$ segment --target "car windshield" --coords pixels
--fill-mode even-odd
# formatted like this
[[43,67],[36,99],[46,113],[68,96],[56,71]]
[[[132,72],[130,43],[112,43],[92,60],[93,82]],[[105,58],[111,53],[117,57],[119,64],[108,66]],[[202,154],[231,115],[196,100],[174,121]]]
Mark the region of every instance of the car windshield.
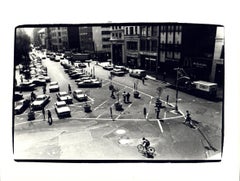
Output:
[[58,85],[58,84],[59,83],[55,82],[50,84],[51,86]]
[[38,101],[44,100],[46,98],[42,96],[38,97],[35,99]]
[[57,104],[58,109],[59,108],[67,106],[66,105],[66,103],[59,103],[61,104]]

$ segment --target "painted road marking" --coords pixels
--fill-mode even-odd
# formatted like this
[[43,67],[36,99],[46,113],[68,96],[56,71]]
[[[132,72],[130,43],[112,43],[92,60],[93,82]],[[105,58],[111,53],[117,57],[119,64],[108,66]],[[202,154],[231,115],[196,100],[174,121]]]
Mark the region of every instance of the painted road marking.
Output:
[[[101,114],[97,117],[93,118],[89,118],[85,117],[81,118],[65,118],[68,120],[97,120],[95,119],[102,121],[100,120],[106,121],[111,120],[112,122],[112,118],[100,118],[100,117],[103,113]],[[142,118],[136,119],[131,119],[126,118],[122,119],[118,119],[118,121],[145,121],[147,120]],[[38,119],[40,120],[28,121],[27,121],[15,124],[15,126],[16,126],[32,122],[32,123],[35,122],[44,122],[43,119]],[[176,119],[183,118],[183,116],[175,116],[177,117],[172,117],[164,118],[161,120],[165,120]],[[59,119],[54,117],[53,118],[54,121],[59,121],[63,119]],[[148,121],[158,121],[158,119],[148,119]]]
[[160,120],[157,120],[161,133],[163,133],[163,130]]
[[105,101],[96,107],[95,107],[93,111],[97,110],[97,109],[107,102],[109,101],[107,100]]

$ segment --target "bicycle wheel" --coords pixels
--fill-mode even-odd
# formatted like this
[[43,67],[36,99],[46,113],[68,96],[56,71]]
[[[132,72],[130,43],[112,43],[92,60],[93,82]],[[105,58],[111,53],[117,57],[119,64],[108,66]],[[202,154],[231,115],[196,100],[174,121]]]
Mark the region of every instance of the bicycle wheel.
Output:
[[138,152],[143,152],[144,148],[142,144],[140,144],[137,146]]
[[151,154],[153,154],[155,152],[155,148],[151,147],[148,147],[147,152]]

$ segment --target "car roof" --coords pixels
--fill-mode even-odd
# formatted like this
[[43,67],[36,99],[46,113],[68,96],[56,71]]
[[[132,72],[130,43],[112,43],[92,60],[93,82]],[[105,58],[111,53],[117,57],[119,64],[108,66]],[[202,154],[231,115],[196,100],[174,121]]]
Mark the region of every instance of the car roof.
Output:
[[83,91],[79,89],[75,90],[74,91],[74,92],[79,93],[83,93]]
[[50,82],[50,85],[57,84],[59,83],[57,82]]
[[67,92],[66,91],[62,91],[57,93],[60,95],[67,94]]
[[57,101],[56,104],[57,106],[66,105],[66,102],[64,101]]
[[47,95],[41,94],[43,95],[37,95],[37,98],[43,98]]

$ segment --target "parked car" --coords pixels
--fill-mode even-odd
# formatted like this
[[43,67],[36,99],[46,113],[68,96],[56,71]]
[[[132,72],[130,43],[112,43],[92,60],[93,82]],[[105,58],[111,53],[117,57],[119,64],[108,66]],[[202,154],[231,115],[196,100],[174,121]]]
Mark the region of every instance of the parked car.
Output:
[[86,65],[83,63],[78,63],[78,67],[81,68],[86,68]]
[[71,111],[69,107],[67,105],[65,101],[57,101],[55,104],[55,109],[56,113],[59,118],[67,117],[71,117]]
[[146,71],[144,70],[138,69],[134,69],[130,71],[129,74],[131,76],[136,78],[140,78],[141,79],[146,77]]
[[126,73],[128,73],[128,69],[124,66],[121,66],[117,65],[113,68],[118,69],[120,69]]
[[87,101],[88,99],[87,93],[86,95],[82,90],[78,89],[73,91],[73,96],[76,100],[81,101]]
[[104,68],[103,69],[111,71],[109,70],[113,70],[113,66],[111,65],[107,65],[102,67]]
[[42,75],[38,76],[38,79],[41,80],[45,80],[47,82],[51,82],[51,78],[49,76],[45,76]]
[[32,78],[32,83],[33,83],[37,86],[45,86],[46,84],[46,80],[44,79],[34,78],[33,80]]
[[14,101],[18,101],[23,99],[23,94],[15,92],[14,95]]
[[81,72],[77,72],[77,73],[72,74],[71,73],[70,78],[75,79],[81,78],[81,77],[85,75],[85,74]]
[[56,62],[60,62],[60,56],[58,55],[56,55],[54,61]]
[[110,70],[110,74],[113,75],[120,76],[124,76],[125,74],[125,72],[120,69],[118,69],[114,68],[111,72]]
[[49,85],[49,92],[59,91],[60,89],[58,83],[59,82],[51,82]]
[[44,95],[37,95],[36,99],[34,101],[31,105],[32,109],[35,110],[40,110],[47,105],[50,100],[50,96],[48,95],[42,94]]
[[16,101],[16,105],[14,109],[14,113],[15,115],[20,114],[22,114],[30,105],[30,100],[26,99],[22,99],[24,100],[21,100],[17,102]]
[[96,79],[88,79],[90,80],[85,80],[77,83],[77,84],[79,88],[82,87],[90,87],[88,88],[95,87],[101,87],[102,85],[102,83]]
[[76,82],[79,83],[77,82],[82,82],[82,81],[91,79],[93,77],[87,76],[89,75],[86,75],[82,76],[82,77],[75,80],[75,82]]
[[20,83],[17,87],[16,85],[16,90],[23,91],[33,91],[34,90],[36,85],[34,84],[30,81],[28,82],[24,82]]
[[67,92],[63,91],[61,92],[59,92],[56,94],[58,102],[59,101],[64,101],[68,104],[72,103],[72,98]]

